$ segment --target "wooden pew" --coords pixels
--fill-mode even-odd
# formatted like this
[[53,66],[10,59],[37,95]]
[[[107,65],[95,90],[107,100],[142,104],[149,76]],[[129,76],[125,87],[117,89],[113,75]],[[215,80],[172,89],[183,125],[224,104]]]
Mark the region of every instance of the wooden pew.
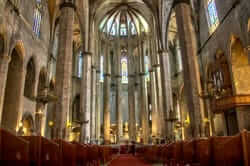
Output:
[[189,165],[195,164],[195,141],[193,140],[189,140],[191,141],[183,141],[183,160],[184,164],[191,164]]
[[30,146],[29,147],[30,165],[33,166],[52,166],[59,165],[59,145],[47,139],[40,136],[24,136],[20,137],[22,138],[29,142]]
[[250,166],[250,132],[249,132],[245,130],[241,132],[242,143],[242,147],[244,159],[244,166]]
[[178,165],[183,165],[183,142],[181,141],[174,143],[172,157],[172,165],[177,165],[178,162]]
[[211,163],[211,144],[210,139],[197,139],[199,140],[195,140],[195,155],[194,159],[195,159],[193,164],[192,165],[208,166],[212,166]]
[[14,165],[23,166],[29,166],[29,143],[26,141],[18,137],[3,129],[0,129],[0,165],[3,166],[16,166]]
[[239,133],[239,135],[234,136],[229,139],[223,144],[221,145],[222,147],[224,162],[224,166],[244,166],[243,146],[242,143],[242,137]]
[[76,160],[77,166],[85,166],[87,163],[87,150],[85,146],[86,145],[81,144],[77,142],[72,142],[75,146],[76,144]]
[[60,161],[60,166],[76,166],[76,145],[73,144],[65,141],[63,140],[57,139],[59,140],[55,140],[55,142],[59,145],[60,151],[60,158],[59,163]]

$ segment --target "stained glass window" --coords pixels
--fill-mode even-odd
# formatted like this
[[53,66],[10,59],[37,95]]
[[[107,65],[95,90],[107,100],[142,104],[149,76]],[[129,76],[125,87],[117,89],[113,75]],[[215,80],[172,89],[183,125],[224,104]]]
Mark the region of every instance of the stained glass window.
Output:
[[209,27],[210,33],[213,33],[215,31],[219,24],[219,20],[216,7],[215,0],[207,0],[207,14]]
[[124,56],[121,60],[121,64],[122,70],[121,68],[122,72],[122,82],[123,84],[127,84],[128,82],[128,75],[127,62],[127,58],[125,57]]
[[121,24],[120,31],[120,36],[127,36],[127,32],[126,25],[125,24]]
[[39,38],[40,34],[40,29],[41,25],[42,15],[40,9],[41,11],[41,0],[37,0],[37,7],[35,9],[34,14],[33,27],[33,31]]
[[100,59],[100,82],[104,82],[104,63],[103,56],[101,56]]
[[81,78],[82,76],[83,60],[82,52],[80,52],[79,56],[78,54],[78,59],[77,64],[78,62],[77,69],[77,77]]
[[150,81],[150,77],[149,68],[149,57],[147,56],[146,55],[144,60],[145,62],[145,69],[146,77],[146,81]]

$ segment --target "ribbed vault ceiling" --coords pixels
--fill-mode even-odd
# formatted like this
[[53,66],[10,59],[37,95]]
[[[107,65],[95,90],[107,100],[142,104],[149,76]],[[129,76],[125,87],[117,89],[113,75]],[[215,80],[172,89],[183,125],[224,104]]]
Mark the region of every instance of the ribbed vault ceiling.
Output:
[[[91,4],[92,11],[92,15],[94,15],[94,17],[97,23],[100,24],[106,17],[111,15],[115,13],[117,11],[122,11],[124,8],[135,16],[144,18],[148,25],[153,25],[153,12],[154,6],[152,1],[157,2],[154,0],[94,0]],[[140,21],[140,20],[141,19],[137,20]]]

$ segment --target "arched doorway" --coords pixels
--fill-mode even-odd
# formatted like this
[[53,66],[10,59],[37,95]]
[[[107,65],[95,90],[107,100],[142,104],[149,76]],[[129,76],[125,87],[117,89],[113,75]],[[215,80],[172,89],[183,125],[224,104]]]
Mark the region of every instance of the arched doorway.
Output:
[[9,64],[7,78],[5,90],[5,95],[3,108],[2,121],[2,127],[9,130],[13,132],[16,132],[19,115],[21,107],[21,103],[23,86],[23,61],[22,59],[20,50],[16,47],[12,52],[11,56],[11,60]]

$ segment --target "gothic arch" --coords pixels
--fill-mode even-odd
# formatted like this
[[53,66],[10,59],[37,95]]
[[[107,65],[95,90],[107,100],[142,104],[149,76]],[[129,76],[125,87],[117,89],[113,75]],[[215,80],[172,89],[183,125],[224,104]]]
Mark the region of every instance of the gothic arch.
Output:
[[5,95],[3,108],[2,121],[2,126],[12,131],[13,132],[15,132],[18,126],[17,125],[22,108],[23,93],[24,81],[23,59],[24,55],[23,56],[24,50],[22,45],[23,44],[19,42],[13,49],[11,55],[11,60],[9,64],[7,78],[5,90]]
[[237,37],[234,35],[232,35],[230,42],[230,50],[229,50],[231,57],[230,55],[231,61],[231,66],[233,82],[234,86],[235,94],[250,94],[250,88],[249,84],[250,82],[249,77],[250,79],[250,73],[245,71],[249,71],[250,70],[250,66],[248,60],[248,56],[246,50],[243,45],[241,40]]

